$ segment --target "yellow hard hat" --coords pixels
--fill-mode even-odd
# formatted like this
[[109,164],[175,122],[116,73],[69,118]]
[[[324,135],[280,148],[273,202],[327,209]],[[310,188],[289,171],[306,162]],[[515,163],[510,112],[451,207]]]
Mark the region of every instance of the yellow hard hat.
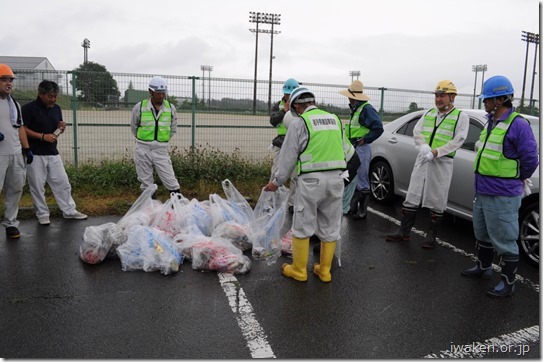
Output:
[[0,64],[0,76],[5,76],[13,78],[16,78],[12,70],[8,65],[4,64]]
[[435,93],[440,94],[442,93],[457,94],[457,90],[456,87],[452,81],[448,80],[441,80],[437,85],[435,91]]

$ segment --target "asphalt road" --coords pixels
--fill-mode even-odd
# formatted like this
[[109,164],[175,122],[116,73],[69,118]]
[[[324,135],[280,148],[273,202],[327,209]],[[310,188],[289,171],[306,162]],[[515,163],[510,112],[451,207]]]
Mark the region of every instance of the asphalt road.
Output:
[[[79,259],[79,246],[85,227],[118,221],[120,217],[89,218],[83,221],[52,219],[49,227],[40,226],[35,219],[21,222],[22,237],[18,242],[0,238],[0,358],[200,359],[294,358],[317,359],[394,359],[436,357],[540,358],[539,325],[540,316],[539,269],[521,261],[516,293],[512,298],[498,300],[487,297],[485,292],[499,281],[499,272],[490,280],[473,280],[460,276],[461,269],[471,266],[474,241],[471,223],[447,217],[438,248],[428,251],[419,247],[425,222],[423,212],[417,221],[414,236],[410,242],[398,244],[385,242],[383,236],[394,228],[400,214],[399,203],[387,207],[371,204],[367,220],[355,221],[344,217],[341,268],[334,262],[332,283],[325,284],[312,274],[305,284],[281,276],[280,264],[289,260],[286,256],[270,266],[261,261],[253,261],[250,273],[235,276],[193,270],[189,261],[185,262],[178,273],[165,276],[157,272],[122,272],[119,259],[108,259],[99,265],[87,265]],[[311,254],[310,264],[319,257]]]

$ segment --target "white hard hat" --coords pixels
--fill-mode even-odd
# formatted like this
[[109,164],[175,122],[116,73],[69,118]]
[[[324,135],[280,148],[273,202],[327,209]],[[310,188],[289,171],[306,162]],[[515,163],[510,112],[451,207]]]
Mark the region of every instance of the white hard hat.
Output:
[[148,89],[154,92],[167,92],[167,87],[166,80],[163,78],[159,76],[155,76],[150,80]]
[[[305,87],[296,87],[292,92],[289,99],[290,103],[290,107],[291,111],[294,111],[293,105],[297,103],[303,103],[314,102],[315,100],[315,95]],[[304,94],[306,94],[306,98],[301,98],[300,96]]]

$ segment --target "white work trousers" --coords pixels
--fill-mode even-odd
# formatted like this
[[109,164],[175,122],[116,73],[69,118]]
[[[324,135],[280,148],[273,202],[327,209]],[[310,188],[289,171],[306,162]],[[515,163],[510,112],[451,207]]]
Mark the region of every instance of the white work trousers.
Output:
[[295,195],[294,208],[294,212],[292,224],[292,236],[302,239],[308,238],[314,234],[318,236],[321,241],[325,242],[338,241],[340,237],[341,221],[343,216],[342,209],[342,197],[344,190],[344,181],[340,176],[342,171],[327,171],[325,172],[313,172],[299,175],[297,183],[297,191]]
[[0,156],[0,189],[4,194],[4,201],[5,203],[4,218],[1,224],[5,227],[18,227],[19,223],[17,217],[24,184],[26,175],[25,161],[21,153],[20,155]]
[[149,142],[143,142],[137,141],[135,148],[135,163],[138,179],[141,183],[140,188],[144,190],[154,183],[153,170],[155,170],[158,176],[167,190],[172,191],[180,189],[180,186],[175,176],[169,153],[169,144],[155,141]]
[[45,184],[48,184],[55,198],[60,210],[65,214],[74,214],[76,210],[76,206],[71,193],[72,189],[62,161],[60,155],[35,155],[32,163],[27,166],[27,172],[29,188],[37,218],[49,217],[50,212],[46,202],[45,191]]
[[407,194],[403,206],[410,208],[416,208],[420,205],[436,213],[442,213],[446,210],[448,196],[452,177],[454,160],[449,157],[445,157],[435,158],[431,161],[424,161],[424,157],[419,154],[415,162],[411,176]]

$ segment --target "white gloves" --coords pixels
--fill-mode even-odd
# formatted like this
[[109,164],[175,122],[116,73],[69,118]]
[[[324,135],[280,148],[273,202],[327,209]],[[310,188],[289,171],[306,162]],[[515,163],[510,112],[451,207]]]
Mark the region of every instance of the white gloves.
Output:
[[523,182],[523,192],[522,197],[525,197],[531,194],[531,186],[533,186],[531,179],[524,179]]
[[432,151],[431,147],[427,144],[423,144],[420,149],[419,151],[419,155],[420,154],[423,156],[427,155],[428,153]]
[[429,152],[424,156],[424,160],[428,162],[433,160],[434,158],[433,152]]
[[346,181],[347,182],[349,182],[349,173],[346,169],[340,176],[340,178]]

